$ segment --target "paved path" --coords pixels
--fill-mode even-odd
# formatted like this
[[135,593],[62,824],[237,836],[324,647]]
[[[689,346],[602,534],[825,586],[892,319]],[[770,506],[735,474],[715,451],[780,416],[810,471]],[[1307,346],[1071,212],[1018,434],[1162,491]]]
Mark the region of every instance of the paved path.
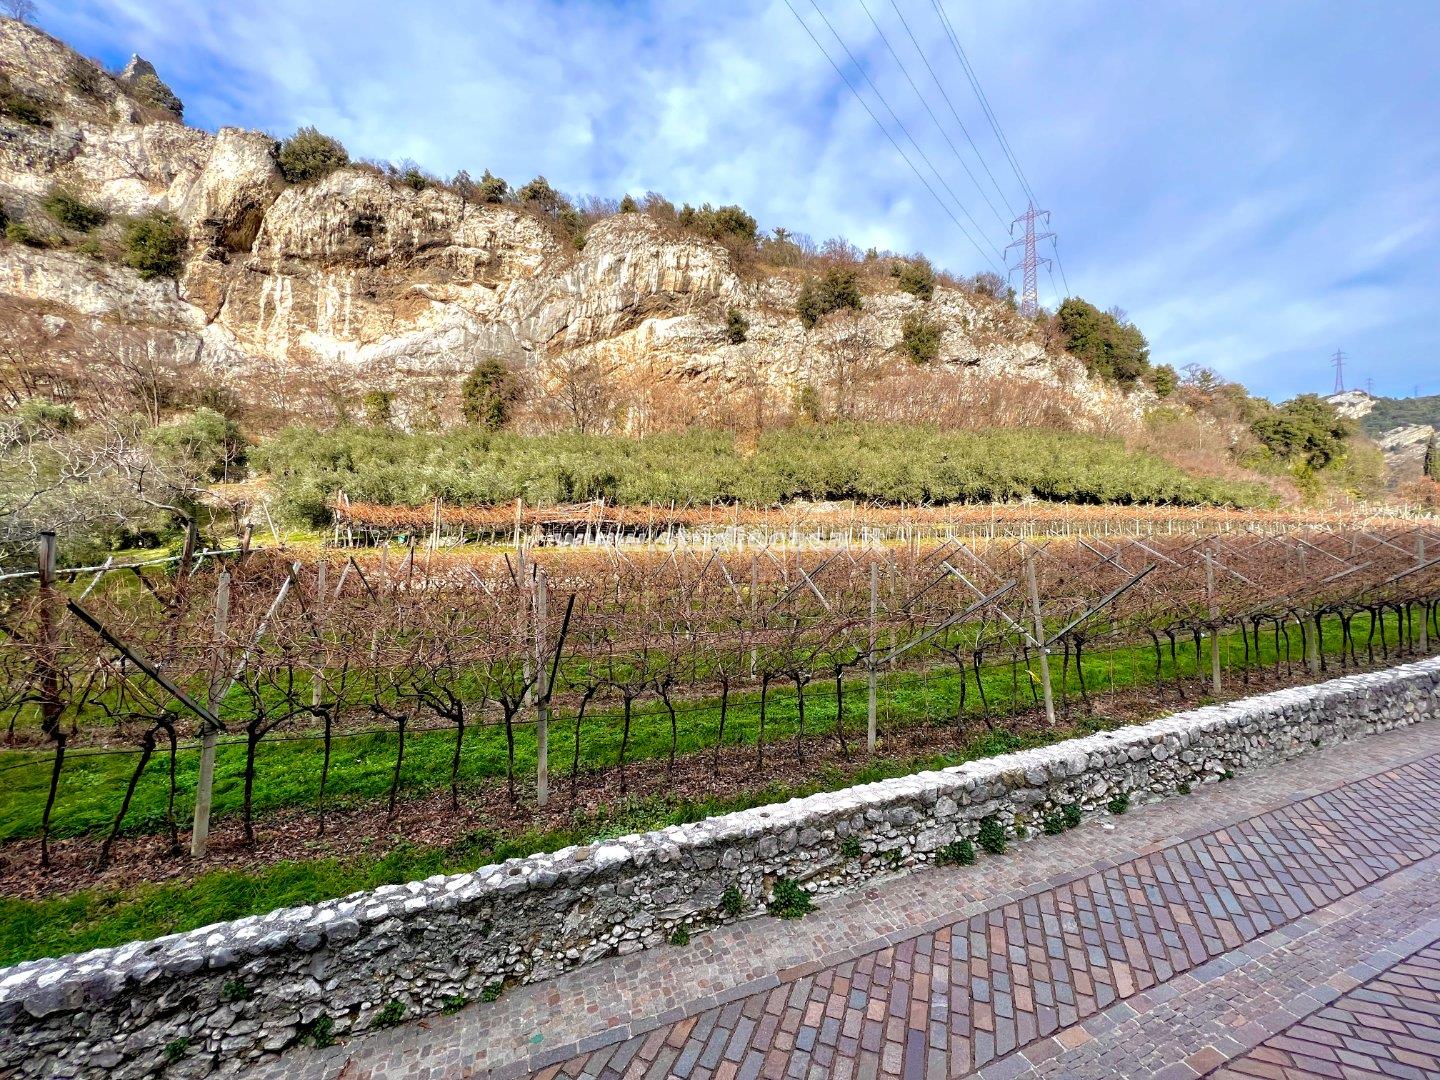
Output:
[[274,1074],[292,1076],[684,1077],[1111,1077],[1435,1076],[1440,1058],[1440,723],[1431,723],[1333,749],[1053,838],[1042,838],[973,867],[923,871],[825,902],[799,924],[757,918],[698,937],[688,948],[666,948],[600,964],[482,1005],[319,1052],[283,1058]]

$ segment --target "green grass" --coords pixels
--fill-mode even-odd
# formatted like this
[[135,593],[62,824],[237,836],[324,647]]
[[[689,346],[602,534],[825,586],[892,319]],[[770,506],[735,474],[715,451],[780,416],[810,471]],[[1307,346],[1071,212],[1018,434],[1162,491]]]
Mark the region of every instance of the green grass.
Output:
[[[400,844],[386,851],[347,860],[323,857],[283,862],[254,871],[214,870],[186,883],[142,885],[120,890],[88,890],[61,898],[34,901],[0,898],[0,965],[157,936],[286,906],[311,903],[362,889],[466,870],[509,858],[685,822],[822,791],[956,764],[1086,734],[1101,725],[1083,721],[1020,734],[999,730],[972,737],[952,751],[905,759],[877,759],[853,769],[820,767],[802,784],[770,784],[729,798],[650,798],[576,817],[566,828],[507,836],[478,833],[447,847]],[[124,758],[95,756],[67,768],[57,818],[67,834],[106,829],[118,805],[131,764]],[[887,681],[882,720],[891,727],[947,717],[959,693],[954,671],[943,669],[927,678],[905,672]],[[317,766],[314,744],[276,744],[262,753],[258,803],[269,808],[313,802]],[[394,739],[369,736],[338,742],[330,783],[337,794],[351,800],[369,799],[386,791]],[[10,838],[34,835],[48,775],[43,761],[0,774],[0,818]],[[1085,666],[1092,691],[1151,682],[1154,652],[1148,647],[1092,653]],[[407,740],[407,786],[417,792],[447,782],[451,738],[438,734]],[[476,731],[466,745],[466,781],[503,777],[503,744],[493,745],[499,733]],[[163,819],[163,763],[158,763],[137,794],[134,828],[155,828]],[[668,717],[648,713],[636,724],[634,752],[660,758],[668,751]],[[772,693],[766,738],[794,737],[794,699]],[[834,730],[834,699],[817,688],[807,699],[807,730]],[[754,743],[753,702],[740,700],[732,710],[726,738]],[[223,787],[217,779],[217,808],[233,814],[238,798],[234,761],[227,748]],[[1005,706],[1012,691],[1008,664],[984,672],[992,705]],[[595,718],[595,746],[585,737],[585,762],[609,761],[595,748],[614,749],[609,717]],[[846,723],[862,739],[864,722],[863,684],[847,687]],[[1237,634],[1222,638],[1228,685],[1235,686],[1242,650]],[[681,751],[710,745],[714,721],[682,729]],[[571,745],[557,724],[552,736],[557,772]],[[1194,651],[1179,650],[1179,675],[1196,675]],[[1339,627],[1326,625],[1326,652],[1339,653]],[[182,758],[183,791],[193,791],[193,760]],[[1262,633],[1262,660],[1273,663],[1272,644]],[[533,745],[522,744],[521,762],[533,768]],[[1175,677],[1167,647],[1162,661],[1166,679]],[[1398,629],[1391,618],[1385,634],[1393,643]],[[1072,664],[1069,692],[1079,692]],[[1021,705],[1031,701],[1022,682]],[[971,703],[978,709],[972,674]],[[177,808],[183,821],[189,802]],[[1367,627],[1355,620],[1362,639]]]
[[[843,786],[954,765],[964,761],[1050,741],[1050,735],[1013,740],[977,739],[956,752],[903,761],[879,761],[852,773],[827,768],[806,784],[769,786],[733,797],[675,801],[641,800],[591,816],[579,815],[571,827],[502,838],[481,831],[447,847],[401,844],[382,854],[347,860],[320,858],[282,862],[254,871],[220,870],[208,872],[189,882],[148,884],[117,890],[87,890],[59,898],[35,901],[0,897],[0,967],[38,957],[80,951],[169,934],[287,906],[309,904],[364,889],[421,879],[439,873],[458,873],[511,858],[689,822]],[[1066,728],[1052,734],[1057,738],[1082,734],[1079,729]]]
[[[96,754],[77,749],[67,757],[52,818],[53,836],[103,835],[110,829],[137,759],[131,754]],[[393,731],[335,738],[327,786],[327,809],[339,809],[381,799],[388,793],[397,745]],[[253,805],[257,815],[316,803],[321,760],[320,743],[311,740],[286,742],[277,738],[259,744]],[[881,729],[952,720],[959,700],[960,677],[953,664],[924,671],[901,671],[881,677]],[[0,752],[0,842],[38,836],[49,782],[49,751]],[[448,785],[455,733],[450,729],[408,735],[401,790],[411,796]],[[1154,651],[1148,645],[1085,652],[1086,681],[1092,693],[1149,684],[1154,680]],[[501,726],[470,724],[464,739],[460,772],[461,786],[502,782],[506,774],[506,745]],[[141,778],[123,828],[127,834],[153,833],[165,829],[169,761],[162,745]],[[580,740],[582,770],[613,766],[620,756],[621,728],[618,711],[591,709],[585,719]],[[670,750],[669,717],[656,702],[635,708],[626,761],[665,760]],[[243,790],[244,745],[226,740],[217,754],[213,812],[217,818],[240,813]],[[767,697],[766,753],[790,753],[799,720],[794,684],[776,682]],[[1021,666],[1016,683],[1008,662],[982,668],[987,700],[999,714],[1034,705],[1028,672]],[[720,713],[714,702],[687,703],[679,717],[678,752],[682,755],[714,746]],[[732,693],[725,731],[726,746],[754,746],[759,733],[759,692]],[[831,733],[836,727],[834,681],[821,679],[806,688],[806,733]],[[552,786],[563,790],[575,752],[573,721],[557,713],[550,732]],[[176,757],[176,815],[182,824],[191,816],[199,752],[187,747]],[[853,740],[863,740],[866,703],[863,679],[846,680],[843,727]],[[1163,679],[1192,678],[1208,671],[1208,645],[1197,667],[1193,646],[1182,640],[1175,664],[1165,648],[1162,660]],[[520,784],[533,784],[537,750],[532,726],[521,725],[516,730],[516,768]],[[1222,659],[1230,686],[1237,681],[1244,651],[1237,631],[1222,635]],[[1051,666],[1056,695],[1076,699],[1081,685],[1073,662],[1066,680],[1057,656]],[[1338,656],[1341,629],[1334,619],[1325,622],[1325,652]],[[970,671],[966,715],[978,718],[982,705]],[[1261,661],[1274,664],[1273,636],[1262,632]],[[1384,626],[1387,641],[1395,642],[1399,627],[1393,615]],[[1369,625],[1364,615],[1354,619],[1353,630],[1362,641]],[[1292,655],[1299,657],[1298,634],[1292,633]],[[238,719],[237,699],[225,711]]]

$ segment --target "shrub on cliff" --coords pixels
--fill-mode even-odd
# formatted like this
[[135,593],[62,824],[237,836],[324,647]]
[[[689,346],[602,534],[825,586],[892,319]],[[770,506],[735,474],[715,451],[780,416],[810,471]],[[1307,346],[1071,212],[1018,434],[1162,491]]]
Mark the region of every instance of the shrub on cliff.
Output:
[[130,84],[128,88],[132,96],[143,105],[172,114],[178,119],[183,118],[184,104],[165,83],[156,75],[149,73],[139,74]]
[[727,310],[726,329],[726,338],[729,343],[734,345],[743,344],[748,338],[749,322],[737,308],[732,307]]
[[29,124],[40,126],[48,125],[49,106],[38,98],[14,87],[4,72],[0,70],[0,115]]
[[509,195],[509,184],[503,178],[493,175],[487,168],[478,184],[478,190],[481,201],[494,204],[504,202]]
[[361,406],[366,423],[372,426],[381,426],[388,425],[393,420],[393,394],[383,390],[372,390],[364,394],[361,399]]
[[1166,364],[1153,368],[1149,377],[1151,386],[1157,396],[1162,398],[1170,396],[1179,387],[1179,374],[1173,366]]
[[891,275],[896,279],[897,288],[927,302],[933,295],[936,277],[933,265],[923,255],[894,264],[891,269]]
[[805,329],[812,329],[824,315],[846,308],[859,311],[862,305],[857,273],[852,267],[832,267],[819,277],[807,279],[802,286],[796,304],[797,315]]
[[300,183],[318,179],[349,163],[348,152],[339,141],[320,132],[313,125],[301,128],[280,144],[276,154],[277,165],[287,182]]
[[103,211],[84,202],[72,192],[62,188],[54,188],[42,202],[42,208],[61,226],[83,232],[87,232],[105,223],[109,216]]
[[1076,296],[1065,300],[1057,312],[1056,323],[1063,346],[1083,362],[1092,375],[1113,381],[1128,389],[1150,373],[1148,342],[1137,327],[1115,311],[1102,312],[1093,305]]
[[722,241],[732,240],[751,245],[756,241],[758,225],[756,219],[737,205],[728,205],[715,208],[707,203],[698,208],[685,204],[679,212],[678,221],[680,225],[709,238]]
[[570,204],[567,200],[542,174],[520,188],[516,193],[517,199],[526,206],[544,213],[553,214]]
[[479,181],[474,180],[466,170],[462,170],[451,180],[450,187],[466,201],[496,204],[504,202],[509,196],[509,184],[502,178],[495,176],[487,169]]
[[578,247],[583,246],[586,232],[585,220],[569,199],[551,185],[543,175],[537,177],[517,190],[516,197],[520,203],[550,219],[562,233]]
[[139,272],[142,279],[147,280],[162,276],[176,277],[183,268],[183,254],[186,238],[183,229],[172,216],[156,211],[143,216],[127,220],[122,227],[123,263]]
[[941,339],[941,328],[938,322],[929,318],[923,311],[916,311],[907,315],[902,323],[902,348],[910,361],[918,365],[924,365],[932,363],[939,358]]
[[96,64],[78,57],[72,57],[67,64],[66,72],[67,82],[71,90],[82,97],[99,98],[104,87],[105,79],[100,69]]

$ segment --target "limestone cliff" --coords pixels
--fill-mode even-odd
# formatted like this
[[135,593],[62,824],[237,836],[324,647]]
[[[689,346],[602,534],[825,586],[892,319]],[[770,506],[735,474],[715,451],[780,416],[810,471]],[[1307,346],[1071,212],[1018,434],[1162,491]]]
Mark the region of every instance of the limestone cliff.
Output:
[[[43,32],[0,18],[0,66],[12,87],[45,106],[41,124],[0,113],[0,202],[11,221],[25,222],[33,241],[0,243],[0,293],[12,346],[63,353],[77,367],[120,361],[173,364],[288,417],[327,408],[368,388],[394,389],[403,418],[431,414],[480,355],[497,354],[535,374],[542,388],[564,365],[592,361],[634,382],[696,386],[712,401],[736,393],[741,381],[786,401],[797,385],[813,377],[836,330],[804,330],[793,310],[800,275],[771,268],[738,267],[725,247],[633,212],[594,223],[579,250],[541,218],[519,207],[469,202],[444,187],[411,188],[370,167],[346,167],[310,184],[288,185],[277,168],[272,137],[229,127],[211,135],[135,99],[130,82],[106,75]],[[941,287],[924,307],[942,327],[941,364],[1064,385],[1098,417],[1120,399],[1086,378],[1073,358],[1049,354],[1007,306],[959,289]],[[118,221],[153,209],[173,215],[187,230],[184,270],[176,280],[143,281],[117,257]],[[875,284],[850,332],[873,363],[895,363],[903,320],[923,302],[884,283]],[[51,223],[39,203],[59,187],[108,212],[112,221],[81,242]],[[731,307],[749,320],[748,341],[732,345],[724,330]]]
[[[1423,418],[1440,414],[1440,398],[1400,399],[1377,397],[1363,390],[1350,390],[1327,398],[1342,416],[1358,421],[1363,431],[1372,438],[1384,454],[1388,471],[1392,479],[1398,481],[1412,480],[1421,475],[1425,453],[1430,440],[1440,429],[1440,423],[1426,423]],[[1410,412],[1415,415],[1411,419],[1396,421],[1396,411]],[[1420,402],[1422,407],[1398,411],[1396,407],[1414,402]]]

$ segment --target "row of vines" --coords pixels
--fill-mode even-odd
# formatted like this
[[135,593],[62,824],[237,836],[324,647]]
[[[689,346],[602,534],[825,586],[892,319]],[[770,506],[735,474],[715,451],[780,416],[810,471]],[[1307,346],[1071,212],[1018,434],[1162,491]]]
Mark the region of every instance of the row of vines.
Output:
[[[39,831],[43,865],[68,755],[129,753],[134,763],[98,856],[105,863],[146,770],[168,762],[169,796],[164,819],[173,849],[181,851],[184,808],[177,800],[176,759],[209,740],[243,752],[242,822],[246,840],[254,839],[256,785],[266,744],[293,738],[313,747],[315,829],[327,830],[327,794],[336,742],[362,730],[392,734],[388,796],[374,812],[394,814],[409,740],[449,732],[454,741],[442,783],[459,806],[468,734],[485,727],[504,740],[504,795],[518,808],[544,803],[596,770],[615,777],[623,794],[636,760],[631,730],[642,717],[663,734],[645,753],[673,781],[678,759],[697,750],[683,729],[703,714],[714,760],[735,738],[732,718],[743,712],[758,776],[768,755],[788,755],[801,766],[820,742],[847,758],[876,753],[886,733],[874,694],[882,680],[943,671],[953,690],[940,721],[1003,728],[1008,714],[1023,704],[1055,723],[1052,680],[1064,695],[1077,676],[1080,710],[1105,688],[1086,684],[1086,658],[1104,650],[1138,650],[1158,684],[1186,652],[1211,683],[1197,692],[1221,692],[1220,640],[1244,656],[1234,670],[1245,682],[1262,656],[1285,657],[1311,676],[1427,651],[1440,634],[1440,527],[1400,523],[1388,528],[1162,537],[1079,536],[1040,543],[1011,540],[808,552],[680,550],[629,555],[620,549],[462,557],[425,549],[301,560],[279,550],[206,554],[169,565],[41,576],[15,586],[0,606],[0,711],[10,749],[49,776]],[[766,725],[782,692],[788,712],[782,743]],[[995,670],[1008,670],[1016,692],[994,701]],[[552,764],[545,747],[562,732],[570,753]]]

